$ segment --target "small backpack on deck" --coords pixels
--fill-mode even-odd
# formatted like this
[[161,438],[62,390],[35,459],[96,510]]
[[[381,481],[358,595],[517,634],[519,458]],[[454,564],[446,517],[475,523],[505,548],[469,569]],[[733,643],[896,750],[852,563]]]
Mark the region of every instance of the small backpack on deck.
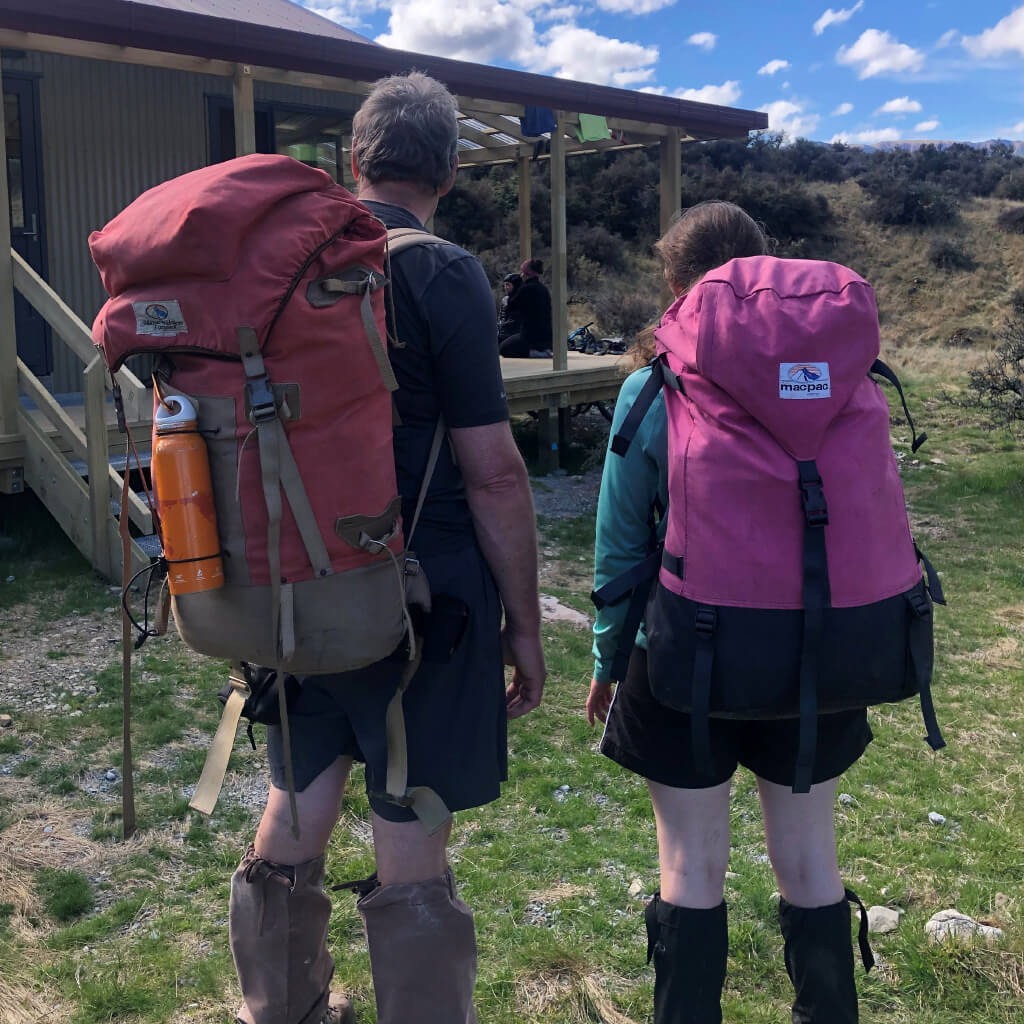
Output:
[[[691,714],[697,764],[710,765],[709,716],[747,719],[800,718],[800,740],[794,791],[807,792],[815,759],[816,715],[920,696],[930,746],[944,746],[932,708],[933,602],[945,603],[937,575],[912,540],[897,463],[890,442],[889,406],[872,373],[903,389],[879,358],[879,324],[874,292],[860,276],[834,263],[761,257],[737,259],[708,274],[666,313],[656,333],[659,354],[649,380],[611,446],[622,455],[659,389],[664,388],[668,422],[669,500],[666,542],[644,565],[596,592],[598,606],[634,596],[616,667],[620,680],[645,602],[650,686],[659,703]],[[914,435],[914,451],[925,438]]]
[[[405,550],[392,444],[394,374],[387,354],[385,312],[388,231],[370,212],[325,173],[284,156],[254,155],[199,169],[148,190],[90,239],[90,248],[110,298],[94,321],[94,340],[112,372],[133,354],[156,356],[154,403],[185,395],[198,412],[198,429],[208,448],[225,583],[217,589],[178,594],[173,600],[174,619],[185,644],[204,655],[276,669],[287,730],[283,676],[343,672],[384,660],[408,639],[411,675],[416,657],[408,605],[429,606],[429,592],[414,555]],[[389,715],[388,795],[435,825],[447,815],[434,793],[406,790],[400,692]],[[248,687],[245,673],[235,666],[226,716],[192,806],[212,811]],[[422,504],[445,431],[439,424],[419,500]],[[405,230],[389,251],[437,238]],[[390,755],[393,729],[396,743],[394,767]]]

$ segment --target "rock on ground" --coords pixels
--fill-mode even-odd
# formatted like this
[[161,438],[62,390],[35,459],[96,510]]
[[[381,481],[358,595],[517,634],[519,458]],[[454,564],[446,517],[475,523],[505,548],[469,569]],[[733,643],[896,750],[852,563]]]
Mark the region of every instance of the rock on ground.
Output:
[[565,605],[552,596],[541,594],[540,599],[540,605],[543,620],[547,622],[565,622],[582,629],[591,629],[592,621],[588,616]]
[[946,909],[935,914],[925,925],[925,932],[931,942],[936,943],[947,939],[956,942],[965,943],[977,936],[991,943],[1004,937],[1002,929],[980,923],[955,909]]
[[881,934],[891,933],[898,928],[901,914],[898,910],[885,906],[872,906],[867,910],[869,932]]

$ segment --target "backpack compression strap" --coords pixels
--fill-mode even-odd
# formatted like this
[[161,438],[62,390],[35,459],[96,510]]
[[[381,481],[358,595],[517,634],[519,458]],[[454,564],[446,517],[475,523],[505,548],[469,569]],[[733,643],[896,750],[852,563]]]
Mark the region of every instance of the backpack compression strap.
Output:
[[682,384],[677,375],[671,371],[661,357],[657,357],[649,364],[652,372],[629,411],[619,431],[612,440],[611,449],[616,455],[625,456],[643,420],[662,388],[666,386],[685,394]]
[[916,453],[927,439],[927,433],[923,433],[918,437],[900,381],[894,372],[882,360],[876,360],[868,371],[869,376],[876,374],[882,377],[897,389],[906,418],[912,432],[912,452]]

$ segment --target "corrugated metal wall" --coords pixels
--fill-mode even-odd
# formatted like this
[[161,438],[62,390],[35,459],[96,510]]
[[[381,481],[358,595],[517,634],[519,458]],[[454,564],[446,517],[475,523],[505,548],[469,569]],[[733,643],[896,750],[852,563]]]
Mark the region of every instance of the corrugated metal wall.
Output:
[[[206,95],[231,96],[231,83],[220,77],[49,54],[27,53],[20,60],[3,57],[6,72],[28,71],[41,75],[39,83],[44,193],[50,283],[78,315],[89,325],[106,297],[88,253],[87,238],[147,188],[207,163],[208,139]],[[336,93],[256,83],[256,99],[341,111],[354,109],[360,99]],[[59,340],[54,340],[54,392],[81,391],[81,365]]]

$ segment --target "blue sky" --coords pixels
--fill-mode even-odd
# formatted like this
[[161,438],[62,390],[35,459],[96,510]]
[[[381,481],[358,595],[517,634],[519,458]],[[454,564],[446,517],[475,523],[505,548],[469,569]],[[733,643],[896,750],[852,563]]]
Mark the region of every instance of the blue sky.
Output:
[[898,139],[975,140],[998,138],[1024,139],[1024,4],[1019,0],[888,0],[853,0],[773,3],[766,0],[733,0],[715,4],[682,0],[300,0],[306,6],[376,41],[403,49],[768,111],[772,127],[793,136],[864,143]]

